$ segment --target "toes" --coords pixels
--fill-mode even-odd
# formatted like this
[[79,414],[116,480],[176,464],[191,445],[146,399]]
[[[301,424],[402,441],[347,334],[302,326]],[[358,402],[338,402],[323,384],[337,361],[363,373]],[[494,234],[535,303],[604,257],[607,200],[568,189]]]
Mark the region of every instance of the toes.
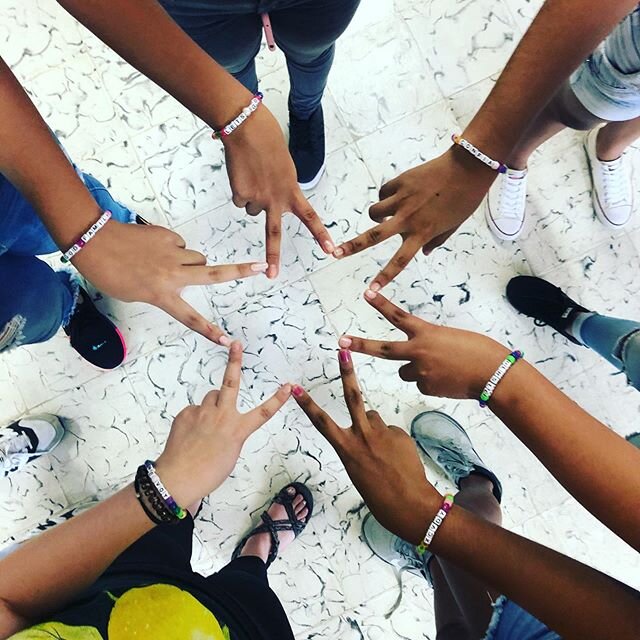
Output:
[[292,496],[296,494],[296,490],[295,487],[291,486],[287,487],[286,491],[288,494],[288,495]]
[[304,508],[300,511],[296,513],[298,520],[304,521],[308,517],[309,511],[305,504]]

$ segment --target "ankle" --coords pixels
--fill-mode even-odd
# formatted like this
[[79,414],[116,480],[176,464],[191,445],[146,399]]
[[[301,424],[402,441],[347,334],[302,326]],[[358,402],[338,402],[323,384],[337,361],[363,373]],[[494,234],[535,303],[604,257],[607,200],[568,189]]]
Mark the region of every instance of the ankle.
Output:
[[628,145],[615,140],[611,140],[607,132],[607,126],[601,128],[596,137],[596,158],[602,162],[610,162],[619,159],[626,149]]

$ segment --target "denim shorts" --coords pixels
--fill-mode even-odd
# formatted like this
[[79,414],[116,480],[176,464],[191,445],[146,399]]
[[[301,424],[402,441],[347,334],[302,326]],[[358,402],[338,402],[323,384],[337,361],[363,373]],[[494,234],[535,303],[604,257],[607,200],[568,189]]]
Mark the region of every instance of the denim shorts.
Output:
[[504,596],[500,596],[494,605],[494,612],[488,629],[483,640],[562,640],[561,636],[551,630],[543,623]]
[[640,6],[627,16],[614,30],[605,41],[576,71],[571,77],[570,83],[575,96],[590,113],[605,121],[627,121],[640,116]]

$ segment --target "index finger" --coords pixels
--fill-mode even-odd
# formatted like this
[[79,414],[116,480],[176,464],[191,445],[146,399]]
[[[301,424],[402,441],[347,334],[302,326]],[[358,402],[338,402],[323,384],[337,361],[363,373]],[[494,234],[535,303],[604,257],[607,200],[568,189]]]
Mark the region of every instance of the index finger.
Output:
[[237,341],[233,341],[229,349],[229,355],[217,401],[218,406],[229,404],[235,407],[236,405],[240,385],[242,356],[243,352],[241,343]]
[[177,295],[164,302],[156,305],[182,324],[206,338],[212,341],[227,347],[231,344],[230,338],[217,326],[207,320],[179,296]]
[[324,410],[320,408],[304,389],[298,385],[294,385],[292,391],[293,397],[315,427],[327,440],[337,450],[344,435],[344,431],[335,422]]
[[209,285],[216,284],[252,277],[266,272],[269,266],[267,263],[238,263],[240,264],[218,265],[186,265],[182,272],[182,286],[197,285]]
[[389,341],[372,340],[351,336],[342,336],[339,341],[340,348],[390,360],[404,360],[408,361],[412,359],[410,343],[407,341],[401,341],[397,342]]
[[392,218],[377,225],[353,239],[342,244],[334,251],[334,256],[340,258],[346,257],[360,252],[368,248],[376,245],[384,241],[399,232],[398,219]]
[[366,429],[368,425],[365,406],[353,364],[350,351],[346,349],[339,350],[339,362],[345,400],[352,422],[354,430],[359,430]]
[[332,254],[335,250],[335,246],[329,233],[316,212],[304,196],[301,193],[296,202],[292,208],[292,213],[301,220],[319,244],[325,253]]
[[271,208],[267,210],[266,219],[266,261],[269,265],[266,273],[268,278],[273,279],[278,275],[280,259],[281,241],[282,229],[281,231],[282,214],[279,210]]
[[415,239],[407,238],[385,267],[378,274],[370,286],[372,290],[376,291],[384,287],[403,271],[421,247],[421,241]]
[[418,330],[421,320],[397,306],[381,294],[375,291],[369,289],[365,291],[364,296],[371,306],[380,312],[389,322],[402,331],[409,337],[413,337]]

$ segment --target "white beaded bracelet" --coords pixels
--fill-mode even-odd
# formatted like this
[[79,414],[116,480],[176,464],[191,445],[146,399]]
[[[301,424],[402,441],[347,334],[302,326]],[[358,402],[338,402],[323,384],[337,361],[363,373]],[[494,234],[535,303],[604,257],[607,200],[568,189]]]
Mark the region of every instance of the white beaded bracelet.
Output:
[[492,395],[496,387],[509,370],[519,359],[523,358],[524,354],[522,351],[517,350],[509,354],[491,377],[484,388],[483,392],[481,393],[479,403],[482,408],[486,407],[488,402]]
[[99,232],[106,224],[112,216],[111,211],[106,210],[100,217],[66,252],[65,251],[61,257],[61,262],[67,263]]
[[452,137],[452,141],[456,144],[460,146],[479,160],[495,171],[502,173],[506,173],[508,167],[504,164],[492,159],[481,151],[470,142],[459,135],[453,133]]
[[245,107],[239,115],[225,126],[221,129],[212,131],[212,137],[215,139],[221,139],[228,136],[243,124],[259,107],[263,99],[263,93],[257,92],[247,107]]

